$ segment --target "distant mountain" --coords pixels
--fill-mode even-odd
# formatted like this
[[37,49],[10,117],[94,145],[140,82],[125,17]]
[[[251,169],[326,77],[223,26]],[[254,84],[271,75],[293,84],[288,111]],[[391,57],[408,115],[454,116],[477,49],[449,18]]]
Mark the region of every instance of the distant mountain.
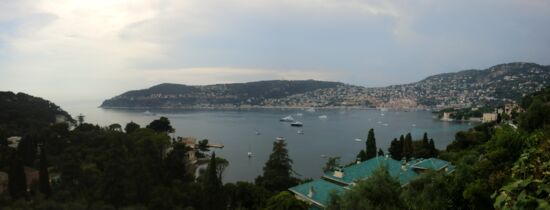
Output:
[[0,105],[1,109],[0,114],[0,128],[4,128],[14,135],[21,135],[29,132],[32,130],[38,131],[43,128],[57,122],[64,121],[74,122],[73,118],[65,111],[55,104],[49,101],[23,93],[4,92],[0,91]]
[[321,89],[334,88],[344,84],[337,82],[330,82],[310,80],[293,81],[273,80],[271,81],[263,81],[244,83],[222,84],[199,86],[191,86],[176,84],[162,84],[151,87],[147,89],[130,91],[103,102],[101,107],[110,108],[124,107],[125,108],[150,108],[187,107],[192,107],[199,106],[203,107],[214,106],[229,106],[256,105],[265,105],[263,101],[273,99],[279,99],[302,93],[310,92]]
[[368,88],[341,83],[310,80],[292,81],[273,80],[245,83],[221,84],[201,86],[191,86],[175,84],[162,84],[143,90],[130,91],[105,101],[101,106],[105,108],[174,108],[197,107],[237,107],[260,106],[313,107],[334,107],[349,106],[360,107],[373,106],[394,108],[463,107],[482,105],[488,105],[495,106],[519,99],[523,96],[541,89],[546,86],[550,85],[550,66],[544,66],[532,63],[508,63],[494,66],[484,70],[467,70],[454,73],[447,73],[435,75],[414,83],[376,88]]
[[376,88],[371,90],[371,96],[387,103],[407,99],[413,100],[419,105],[432,107],[436,106],[445,107],[458,107],[482,105],[491,105],[496,106],[511,101],[516,101],[525,95],[542,89],[550,84],[550,66],[544,66],[532,63],[510,63],[497,65],[485,70],[467,70],[454,73],[447,73],[435,75],[415,83],[400,85],[396,85],[383,88]]

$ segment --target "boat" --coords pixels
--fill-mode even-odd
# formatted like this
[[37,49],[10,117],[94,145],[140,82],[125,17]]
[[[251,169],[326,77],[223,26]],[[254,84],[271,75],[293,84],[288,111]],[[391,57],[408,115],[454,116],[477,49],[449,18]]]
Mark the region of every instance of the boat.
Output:
[[294,127],[302,127],[303,125],[303,123],[299,121],[297,121],[290,124],[290,125]]
[[279,120],[282,122],[293,122],[294,120],[294,118],[290,115],[285,117],[284,117]]
[[155,114],[151,112],[148,110],[142,113],[145,115],[150,116],[154,116]]
[[317,117],[320,119],[325,119],[329,118],[325,115],[321,115]]
[[361,142],[363,140],[359,138],[356,138],[355,141],[357,142]]
[[279,141],[283,141],[286,139],[283,137],[279,136],[275,138],[277,139],[275,140]]
[[381,125],[385,126],[388,126],[390,124],[387,123],[385,123]]
[[383,108],[385,107],[381,108],[380,107],[380,111],[384,112],[389,110],[387,109],[389,108]]
[[310,112],[315,112],[315,110],[312,106],[311,108],[309,108],[305,111]]
[[382,113],[379,115],[383,116],[386,114]]
[[303,130],[299,130],[298,129],[297,134],[304,134]]
[[301,113],[298,113],[295,115],[300,117],[304,115]]
[[255,133],[256,135],[260,135],[262,134],[258,131],[256,131]]
[[412,124],[413,127],[416,127],[416,124]]
[[252,157],[252,152],[248,152],[247,155],[249,158]]

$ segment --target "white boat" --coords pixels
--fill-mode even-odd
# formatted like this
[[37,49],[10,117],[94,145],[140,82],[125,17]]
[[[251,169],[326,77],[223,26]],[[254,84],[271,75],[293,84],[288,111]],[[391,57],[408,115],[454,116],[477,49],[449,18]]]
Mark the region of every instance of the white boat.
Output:
[[416,127],[416,124],[412,124],[413,127]]
[[294,118],[290,115],[285,117],[284,117],[279,120],[282,122],[293,122],[294,120]]
[[363,139],[356,138],[355,141],[357,142],[361,142],[362,140]]
[[310,112],[315,112],[315,110],[312,106],[311,108],[309,108],[305,111]]
[[297,121],[290,124],[290,125],[294,127],[302,127],[303,125],[303,123],[299,121]]
[[298,113],[295,115],[300,117],[304,115],[301,113]]
[[385,123],[381,125],[385,126],[388,126],[390,124],[387,123]]
[[145,115],[150,116],[154,116],[155,114],[151,112],[148,110],[142,113]]
[[298,129],[297,134],[304,134],[303,130],[299,130]]
[[256,135],[260,135],[262,134],[258,131],[256,131],[255,133]]
[[247,155],[249,158],[252,157],[252,152],[248,152]]
[[278,136],[280,137],[276,137],[276,140],[280,141],[284,141],[286,139],[284,137]]
[[320,119],[326,119],[329,117],[325,115],[321,115],[317,117]]
[[380,111],[384,112],[389,110],[386,108],[380,108]]
[[382,113],[379,115],[383,116],[386,114]]

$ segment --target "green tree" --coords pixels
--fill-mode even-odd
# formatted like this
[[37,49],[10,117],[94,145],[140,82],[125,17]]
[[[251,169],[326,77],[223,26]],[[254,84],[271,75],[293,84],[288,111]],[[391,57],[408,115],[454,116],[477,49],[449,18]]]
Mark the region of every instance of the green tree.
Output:
[[331,195],[332,199],[337,199],[338,202],[331,201],[331,203],[336,203],[339,205],[330,204],[328,210],[339,210],[337,209],[345,210],[349,209],[360,210],[385,210],[402,209],[406,208],[400,196],[401,192],[401,186],[399,182],[390,175],[386,166],[383,166],[376,169],[368,179],[358,181],[357,184],[343,194],[341,198],[336,198],[339,196]]
[[420,176],[419,178],[412,181],[403,189],[402,198],[408,209],[415,210],[422,210],[426,209],[435,210],[440,210],[453,209],[452,202],[452,196],[449,187],[449,180],[447,176],[440,172],[430,171]]
[[363,161],[367,160],[367,158],[365,150],[360,150],[360,151],[356,157],[358,160]]
[[120,124],[116,123],[109,125],[109,130],[114,131],[122,131],[122,128]]
[[381,149],[379,149],[378,152],[378,156],[384,156],[384,151]]
[[265,206],[270,194],[265,188],[258,186],[248,182],[238,182],[234,183],[228,183],[224,185],[224,191],[228,197],[228,209],[261,209]]
[[529,106],[525,113],[521,115],[519,124],[521,128],[525,130],[530,132],[543,127],[546,125],[550,124],[550,105],[546,104],[540,98],[535,98]]
[[175,130],[171,125],[169,120],[165,117],[161,117],[157,120],[155,120],[148,125],[147,124],[147,128],[151,129],[157,132],[173,133]]
[[401,141],[397,140],[397,138],[393,138],[395,139],[391,141],[390,147],[388,150],[388,151],[393,159],[397,160],[401,160],[402,159],[403,151],[403,145]]
[[371,128],[368,133],[368,136],[366,142],[366,159],[369,159],[375,157],[377,152],[376,141],[375,137],[374,130],[375,129]]
[[136,123],[132,122],[130,122],[126,124],[125,128],[125,132],[127,133],[131,133],[139,129],[140,129],[140,125]]
[[222,182],[219,176],[217,163],[218,163],[215,153],[212,153],[212,155],[204,176],[203,183],[204,192],[203,197],[203,209],[214,210],[221,209],[225,209],[225,200],[224,195],[222,191]]
[[296,199],[292,194],[286,191],[283,191],[274,196],[270,198],[267,202],[266,208],[263,210],[304,210],[308,209],[308,205],[305,203],[301,201]]
[[46,147],[47,146],[43,145],[41,146],[40,157],[39,178],[39,191],[47,197],[51,196],[51,188],[49,180],[48,162],[47,160]]
[[403,157],[404,157],[408,160],[412,157],[414,152],[413,150],[413,146],[412,137],[410,133],[408,133],[405,138],[404,140],[403,147]]
[[165,163],[165,169],[166,175],[165,180],[170,182],[175,179],[180,180],[184,182],[188,182],[192,180],[192,173],[188,173],[187,170],[188,165],[187,154],[186,154],[189,149],[183,144],[175,144],[172,151],[169,153],[164,161]]
[[257,185],[262,186],[271,191],[281,191],[285,190],[294,185],[297,184],[297,179],[292,176],[293,171],[292,168],[292,161],[288,155],[288,151],[286,148],[286,143],[283,141],[275,141],[273,144],[273,149],[271,154],[268,160],[263,168],[263,174],[257,177],[255,181]]
[[23,164],[19,156],[14,153],[12,153],[12,157],[11,157],[8,175],[9,180],[8,181],[8,187],[11,197],[15,200],[23,197],[26,195],[27,185],[26,181],[26,177]]
[[339,168],[339,163],[340,157],[329,157],[324,167],[323,166],[323,171],[325,172],[334,171],[338,166]]

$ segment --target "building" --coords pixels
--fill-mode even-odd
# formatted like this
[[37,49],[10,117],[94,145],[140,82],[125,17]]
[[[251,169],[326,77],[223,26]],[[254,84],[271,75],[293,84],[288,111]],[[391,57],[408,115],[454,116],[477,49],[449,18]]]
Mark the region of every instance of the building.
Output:
[[483,123],[492,122],[497,120],[497,113],[483,113],[482,120]]
[[8,145],[9,147],[17,149],[20,142],[22,138],[22,137],[17,136],[13,136],[8,138],[7,139]]
[[382,166],[386,166],[390,175],[395,178],[404,186],[424,172],[430,170],[441,171],[447,173],[452,173],[455,168],[449,162],[435,158],[423,159],[414,159],[408,162],[404,161],[398,161],[393,159],[388,156],[377,156],[366,161],[333,171],[327,172],[320,178],[288,189],[294,194],[297,199],[304,201],[310,204],[313,209],[322,209],[326,207],[329,201],[329,194],[333,191],[337,193],[342,193],[354,186],[357,181],[367,179],[378,168]]
[[510,104],[505,104],[504,109],[504,114],[505,112],[508,116],[512,116],[512,113],[519,113],[523,112],[523,109],[516,103],[508,103]]
[[454,114],[451,112],[444,112],[443,115],[442,120],[445,121],[452,121],[451,114]]

